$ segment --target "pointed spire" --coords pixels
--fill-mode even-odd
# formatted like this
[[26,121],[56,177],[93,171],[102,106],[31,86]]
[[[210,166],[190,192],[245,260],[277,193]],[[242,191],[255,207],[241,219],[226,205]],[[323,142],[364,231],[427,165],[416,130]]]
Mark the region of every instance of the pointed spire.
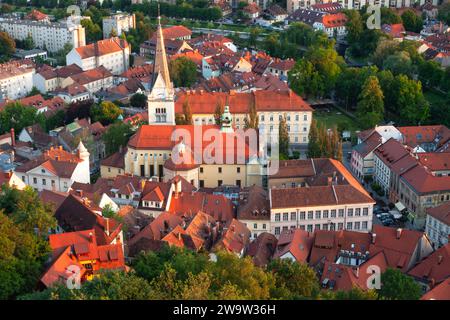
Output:
[[153,79],[152,83],[153,85],[160,73],[166,85],[168,88],[171,84],[168,65],[166,53],[165,49],[163,33],[161,25],[161,18],[160,14],[159,3],[158,4],[158,17],[157,38],[156,47],[154,61],[153,75]]

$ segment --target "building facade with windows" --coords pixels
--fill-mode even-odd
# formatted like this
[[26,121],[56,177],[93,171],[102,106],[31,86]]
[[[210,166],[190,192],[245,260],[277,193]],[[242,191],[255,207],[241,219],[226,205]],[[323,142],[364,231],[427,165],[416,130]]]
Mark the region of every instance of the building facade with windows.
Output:
[[296,160],[280,161],[279,170],[276,175],[269,177],[270,221],[271,232],[277,236],[284,230],[299,228],[311,232],[317,230],[350,230],[364,232],[369,232],[372,227],[373,206],[375,202],[348,170],[338,161],[331,159],[310,159],[306,160]]
[[427,213],[425,230],[429,237],[432,242],[436,248],[443,246],[449,243],[450,233],[450,201],[448,201],[436,207],[430,208],[427,209]]
[[0,30],[8,33],[10,36],[16,40],[25,40],[29,35],[33,40],[34,45],[42,49],[44,48],[50,52],[56,52],[64,49],[65,45],[68,44],[75,48],[76,48],[86,45],[85,36],[85,29],[80,24],[69,17],[66,21],[60,22],[36,21],[24,19],[10,18],[4,18],[0,17]]
[[110,37],[112,32],[115,32],[116,36],[120,36],[124,32],[128,32],[131,28],[136,28],[136,24],[135,15],[133,14],[118,13],[107,17],[103,18],[102,22],[103,26],[103,38],[106,39]]

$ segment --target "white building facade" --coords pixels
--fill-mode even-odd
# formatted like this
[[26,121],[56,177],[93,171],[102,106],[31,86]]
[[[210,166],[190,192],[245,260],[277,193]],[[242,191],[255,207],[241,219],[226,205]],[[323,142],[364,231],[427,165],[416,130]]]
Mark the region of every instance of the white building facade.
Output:
[[25,40],[30,34],[36,47],[45,48],[50,52],[56,52],[63,49],[66,44],[70,44],[74,48],[80,47],[85,45],[85,29],[78,23],[69,18],[64,22],[33,21],[29,20],[24,20],[13,18],[0,18],[0,30],[8,33],[13,38],[17,40]]
[[103,18],[103,38],[106,39],[110,37],[113,29],[117,36],[119,36],[124,32],[128,32],[132,28],[136,28],[136,24],[135,15],[131,14],[120,13],[107,17]]

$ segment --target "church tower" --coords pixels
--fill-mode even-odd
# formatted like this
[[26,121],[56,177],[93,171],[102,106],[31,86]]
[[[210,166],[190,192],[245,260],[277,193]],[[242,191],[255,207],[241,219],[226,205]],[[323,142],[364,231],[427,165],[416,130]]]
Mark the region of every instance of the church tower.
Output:
[[156,32],[157,36],[156,47],[154,59],[153,71],[151,87],[147,101],[149,124],[170,124],[175,125],[175,96],[173,84],[170,79],[167,57],[166,55],[164,41],[163,33],[161,25],[161,18],[158,11],[158,27]]

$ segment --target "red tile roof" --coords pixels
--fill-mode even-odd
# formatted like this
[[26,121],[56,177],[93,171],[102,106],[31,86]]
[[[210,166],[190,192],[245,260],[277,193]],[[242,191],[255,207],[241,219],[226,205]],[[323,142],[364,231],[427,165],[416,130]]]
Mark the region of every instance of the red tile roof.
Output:
[[399,160],[405,157],[410,155],[409,149],[400,142],[393,138],[391,138],[383,144],[378,147],[373,153],[385,164],[390,167]]
[[431,284],[437,284],[441,282],[450,277],[450,243],[440,248],[423,260],[407,273],[420,281],[427,282]]
[[326,28],[330,28],[341,27],[345,26],[347,22],[347,16],[343,13],[337,13],[333,14],[328,14],[323,16],[322,18],[322,22]]
[[426,167],[430,170],[434,172],[437,171],[450,171],[450,152],[434,152],[430,153],[417,153],[417,155],[421,164]]
[[[421,240],[424,236],[424,233],[419,231],[386,227],[379,225],[374,225],[372,233],[372,242],[369,249],[370,254],[373,255],[381,251],[384,252],[389,267],[397,269],[401,269],[405,273],[410,267],[411,263],[415,263],[416,256],[415,256],[417,248]],[[375,233],[375,240],[373,238]]]
[[405,29],[403,25],[404,24],[399,23],[397,24],[386,24],[382,25],[382,31],[387,34],[393,37],[394,38],[398,38],[403,37],[404,33],[405,33]]
[[94,69],[91,69],[78,74],[72,75],[71,77],[74,81],[76,83],[80,85],[85,85],[89,83],[110,77],[113,77],[112,73],[103,66],[101,66]]
[[438,148],[445,143],[450,140],[450,129],[449,129],[443,125],[432,125],[430,126],[418,126],[398,127],[397,129],[401,132],[404,137],[404,143],[414,148],[419,145],[426,143],[433,143],[436,139]]
[[428,170],[424,167],[418,165],[409,170],[401,175],[401,179],[409,185],[416,193],[420,194],[424,194],[433,193],[441,191],[450,191],[450,176],[435,176]]
[[127,151],[127,148],[121,148],[123,149],[113,154],[106,158],[101,160],[101,165],[123,169],[125,168],[125,162],[124,158]]
[[422,296],[421,300],[450,300],[450,278],[449,278]]
[[241,254],[245,250],[249,243],[250,236],[251,234],[249,229],[241,222],[235,219],[233,219],[230,224],[227,225],[227,228],[225,232],[225,228],[221,239],[216,243],[215,247],[219,249],[224,249],[229,252],[232,252],[237,254]]
[[[184,26],[180,25],[176,25],[178,26],[166,27],[168,28],[163,28],[163,33],[164,39],[166,39],[175,40],[173,39],[188,37],[192,35],[192,31]],[[156,37],[156,34],[154,34],[154,37]]]
[[432,208],[428,208],[427,210],[427,214],[447,225],[450,226],[450,201],[447,201],[438,206]]
[[289,253],[294,257],[297,262],[302,263],[307,263],[314,239],[314,235],[312,233],[298,229],[293,230],[287,230],[282,232],[278,240],[277,246],[276,250],[274,254],[274,259],[279,258]]
[[312,107],[299,96],[291,91],[282,91],[278,92],[262,90],[258,90],[250,93],[234,92],[227,93],[219,92],[208,92],[194,91],[179,92],[175,106],[176,113],[182,113],[182,107],[184,102],[188,100],[193,114],[214,114],[217,103],[225,103],[227,100],[231,114],[248,113],[250,105],[254,103],[256,107],[257,111],[313,111]]
[[254,241],[250,243],[246,255],[252,257],[253,263],[259,267],[263,267],[267,265],[275,252],[277,243],[277,239],[274,235],[267,232],[262,232]]
[[292,69],[296,63],[294,59],[284,59],[286,60],[276,58],[270,63],[269,67],[272,68],[279,70],[288,71]]
[[120,52],[129,46],[126,40],[117,37],[113,37],[108,39],[100,40],[95,43],[80,47],[76,48],[75,49],[82,59],[84,59],[96,56],[101,56],[109,54],[116,52]]
[[34,9],[24,18],[26,19],[33,20],[37,21],[46,20],[48,19],[48,15],[45,14],[39,11],[39,10]]

